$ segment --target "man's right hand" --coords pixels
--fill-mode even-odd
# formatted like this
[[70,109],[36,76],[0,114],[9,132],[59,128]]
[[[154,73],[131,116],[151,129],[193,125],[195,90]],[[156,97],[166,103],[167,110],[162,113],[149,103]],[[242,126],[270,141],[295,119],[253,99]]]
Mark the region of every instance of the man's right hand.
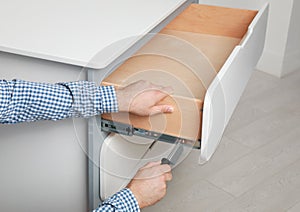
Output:
[[127,186],[131,190],[138,202],[140,209],[154,204],[160,200],[165,196],[167,187],[166,183],[172,179],[171,168],[170,166],[165,164],[162,166],[160,161],[158,162],[153,162],[149,163],[140,169],[135,176]]
[[116,91],[118,102],[119,112],[124,111],[133,113],[137,115],[143,116],[147,116],[156,114],[161,113],[172,113],[174,109],[172,105],[162,105],[158,103],[172,93],[173,89],[170,87],[166,87],[153,84],[148,81],[140,80],[127,86],[122,88],[117,88]]

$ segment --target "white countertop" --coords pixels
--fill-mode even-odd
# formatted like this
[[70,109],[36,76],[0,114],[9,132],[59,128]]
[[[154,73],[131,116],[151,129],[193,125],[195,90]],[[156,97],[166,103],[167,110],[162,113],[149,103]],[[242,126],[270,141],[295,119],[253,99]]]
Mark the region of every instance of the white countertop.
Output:
[[[100,69],[105,67],[121,54],[137,40],[136,35],[146,34],[187,0],[121,0],[117,1],[101,0],[23,0],[0,0],[0,51],[8,52],[70,64],[82,66],[87,66]],[[101,61],[88,65],[93,57],[101,50]],[[115,48],[105,48],[116,43]],[[118,43],[121,39],[125,42]]]

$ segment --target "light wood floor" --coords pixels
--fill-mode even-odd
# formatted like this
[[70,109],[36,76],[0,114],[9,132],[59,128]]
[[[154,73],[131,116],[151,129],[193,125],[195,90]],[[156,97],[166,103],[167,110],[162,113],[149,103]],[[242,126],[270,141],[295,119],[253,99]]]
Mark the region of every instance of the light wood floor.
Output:
[[255,71],[236,109],[226,130],[220,145],[213,157],[208,163],[202,166],[197,164],[199,153],[195,150],[178,166],[173,171],[173,180],[168,185],[168,192],[166,197],[155,205],[143,210],[143,212],[194,212],[218,211],[239,212],[248,211],[277,212],[281,211],[296,212],[300,211],[300,70],[281,79],[276,78],[261,72]]

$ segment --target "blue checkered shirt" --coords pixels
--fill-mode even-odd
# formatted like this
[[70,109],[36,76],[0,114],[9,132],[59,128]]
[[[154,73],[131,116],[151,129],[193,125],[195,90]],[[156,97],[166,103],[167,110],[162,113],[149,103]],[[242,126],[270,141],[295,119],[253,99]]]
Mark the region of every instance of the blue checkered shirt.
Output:
[[113,86],[96,86],[94,82],[80,81],[76,82],[60,83],[54,84],[30,82],[19,80],[5,81],[7,80],[0,80],[0,123],[7,124],[11,124],[15,123],[42,120],[57,120],[72,117],[88,117],[104,113],[117,112],[118,110],[118,104],[114,88]]
[[139,207],[136,199],[130,189],[126,188],[125,188],[115,194],[111,197],[104,201],[99,207],[92,212],[140,212],[140,208]]
[[[10,124],[40,120],[57,120],[72,117],[88,117],[104,113],[117,112],[118,110],[118,104],[114,87],[112,86],[97,86],[92,82],[83,81],[53,84],[30,82],[19,80],[5,81],[7,80],[0,80],[0,123],[5,124]],[[94,210],[96,212],[139,212],[140,210],[137,201],[132,193],[129,189],[123,189],[105,201],[103,203],[100,207]]]

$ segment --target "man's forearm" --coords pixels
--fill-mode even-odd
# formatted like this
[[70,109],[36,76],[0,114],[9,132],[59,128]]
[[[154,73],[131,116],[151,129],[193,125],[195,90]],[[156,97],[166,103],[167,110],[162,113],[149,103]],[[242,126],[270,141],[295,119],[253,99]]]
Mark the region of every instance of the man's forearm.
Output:
[[88,117],[107,112],[118,112],[118,106],[114,89],[112,86],[101,87],[97,86],[92,82],[83,81],[63,83],[53,84],[46,83],[28,82],[20,80],[11,80],[13,81],[0,80],[0,123],[6,124],[42,120],[57,120],[72,117]]

